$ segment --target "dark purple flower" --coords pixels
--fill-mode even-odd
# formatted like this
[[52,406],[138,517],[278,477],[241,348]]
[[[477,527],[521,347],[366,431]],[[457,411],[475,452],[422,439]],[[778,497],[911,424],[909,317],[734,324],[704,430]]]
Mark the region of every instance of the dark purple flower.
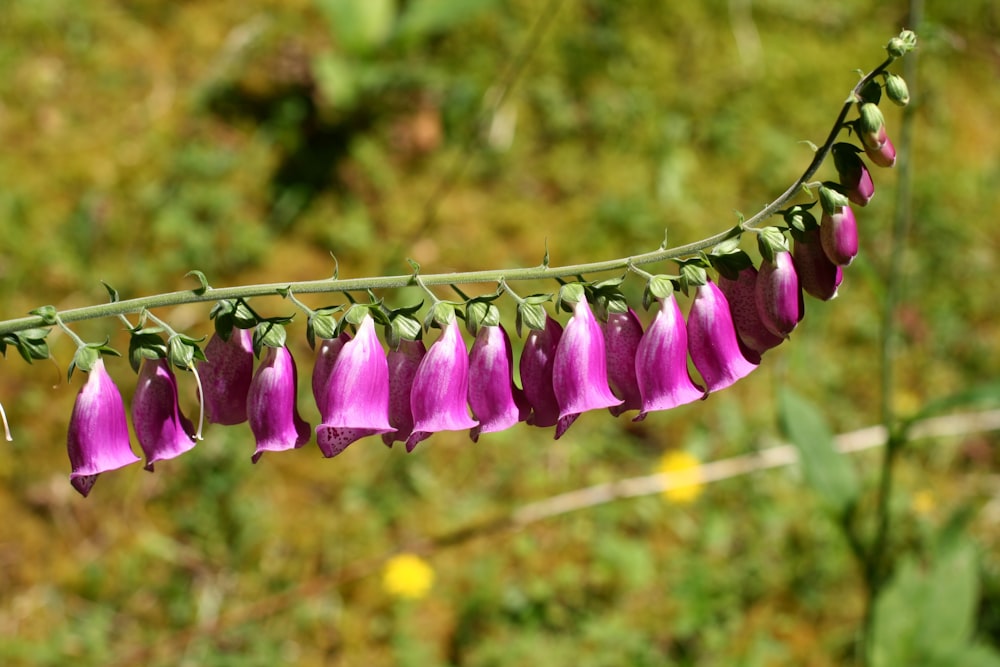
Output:
[[88,495],[100,473],[120,468],[140,460],[131,449],[125,409],[121,394],[106,370],[102,359],[98,359],[90,371],[86,382],[77,395],[68,430],[67,447],[71,466],[70,483],[84,498]]
[[251,383],[247,404],[249,422],[257,444],[252,460],[255,464],[265,451],[282,451],[300,447],[309,441],[311,434],[310,425],[300,417],[297,406],[297,369],[293,358],[287,348],[266,346],[261,361]]
[[820,238],[822,247],[829,259],[834,263],[841,266],[849,265],[857,254],[859,246],[857,225],[855,216],[850,206],[846,205],[836,208],[832,214],[824,213],[820,223]]
[[193,424],[183,415],[179,407],[177,382],[173,371],[167,359],[144,359],[131,407],[132,421],[138,441],[146,457],[145,470],[154,471],[154,462],[174,458],[193,448],[195,444]]
[[468,402],[474,416],[480,423],[469,432],[473,441],[478,441],[480,434],[502,431],[527,418],[528,410],[526,403],[518,400],[519,389],[513,383],[513,355],[510,339],[502,326],[480,326],[469,355],[469,379]]
[[218,334],[214,334],[204,349],[206,360],[197,364],[202,383],[206,415],[209,422],[226,425],[240,424],[247,420],[246,406],[248,393],[253,373],[252,333],[248,330],[233,329],[228,341],[223,340]]
[[354,339],[344,344],[338,355],[329,377],[326,392],[326,403],[320,407],[322,422],[316,429],[318,445],[325,457],[333,457],[355,441],[369,435],[389,433],[394,430],[389,421],[389,373],[386,356],[376,335],[374,321],[370,315],[365,315]]
[[659,299],[660,309],[639,343],[635,359],[636,374],[642,402],[641,413],[633,420],[641,421],[649,411],[665,410],[706,397],[706,391],[692,381],[688,368],[688,338],[684,320],[675,298],[672,294],[668,297]]
[[564,330],[557,321],[546,315],[545,328],[541,330],[531,330],[525,340],[519,364],[519,370],[525,398],[532,411],[526,423],[540,427],[548,427],[556,424],[559,417],[559,406],[553,387],[553,364],[557,348]]
[[331,385],[330,378],[338,356],[345,344],[351,340],[350,335],[344,330],[338,337],[331,339],[324,339],[317,352],[311,379],[311,384],[313,395],[317,408],[322,414],[327,403],[328,393]]
[[770,261],[765,257],[761,263],[755,286],[755,301],[762,323],[774,335],[786,338],[802,318],[804,313],[803,298],[791,253],[787,251],[776,251],[774,255],[774,262]]
[[586,299],[581,297],[574,305],[574,313],[562,334],[553,362],[553,389],[560,408],[559,419],[556,426],[555,438],[559,439],[582,412],[620,405],[622,401],[613,395],[608,385],[604,337]]
[[478,423],[468,415],[467,401],[469,378],[469,358],[457,321],[453,319],[443,330],[441,335],[421,361],[415,375],[411,391],[410,402],[414,423],[413,430],[406,442],[407,451],[412,451],[418,443],[437,431],[473,429]]
[[630,307],[625,313],[609,313],[607,322],[603,327],[605,340],[608,381],[613,393],[622,400],[622,404],[610,407],[611,414],[616,417],[626,411],[642,409],[642,400],[636,373],[636,355],[643,333],[642,325],[634,311]]
[[741,271],[735,281],[720,275],[718,282],[718,286],[728,302],[732,318],[744,356],[753,363],[759,363],[762,354],[782,343],[784,339],[771,332],[764,324],[756,304],[756,285],[759,277],[757,269],[751,265]]
[[717,391],[729,386],[755,369],[758,365],[746,358],[740,348],[728,303],[724,295],[714,283],[710,281],[698,287],[689,313],[687,327],[689,352],[693,362],[705,382],[707,392]]
[[426,352],[423,341],[402,339],[399,343],[399,348],[388,351],[387,362],[389,377],[389,423],[396,430],[382,435],[383,442],[390,447],[397,440],[405,442],[413,431],[413,417],[410,401],[413,383],[417,369]]
[[859,149],[849,143],[837,143],[832,148],[835,166],[838,172],[841,184],[845,189],[845,193],[849,200],[860,206],[866,206],[874,194],[874,186],[869,171],[864,162],[858,154]]
[[802,290],[814,297],[823,300],[830,300],[836,296],[838,288],[842,281],[843,273],[841,267],[830,260],[822,246],[820,227],[813,227],[807,231],[799,238],[795,239],[792,254]]

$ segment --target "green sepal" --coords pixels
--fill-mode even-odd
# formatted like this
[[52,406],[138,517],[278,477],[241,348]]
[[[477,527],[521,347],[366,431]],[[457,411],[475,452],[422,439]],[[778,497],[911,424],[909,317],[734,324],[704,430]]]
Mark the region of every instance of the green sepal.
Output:
[[442,329],[450,324],[455,320],[456,314],[455,306],[451,302],[439,301],[434,303],[424,320],[423,326],[424,330],[428,331],[433,327]]
[[787,239],[780,228],[774,226],[771,226],[760,229],[757,237],[758,249],[762,257],[767,261],[773,263],[775,260],[775,255],[780,252],[788,252],[789,248]]
[[253,329],[258,324],[258,317],[248,305],[241,299],[234,300],[222,300],[217,302],[210,313],[210,317],[215,320],[215,330],[223,340],[228,341],[234,328],[247,329]]
[[876,137],[885,124],[883,114],[877,105],[871,102],[867,102],[861,105],[860,114],[857,123],[857,129],[859,136],[866,145],[870,145],[865,140],[866,137]]
[[648,310],[654,299],[665,299],[670,297],[675,291],[674,278],[664,275],[654,275],[648,282],[643,294],[643,305],[644,309]]
[[307,341],[311,349],[315,349],[315,341],[317,337],[321,339],[331,339],[336,337],[339,325],[337,319],[332,315],[342,309],[341,305],[336,307],[322,308],[312,312],[309,317],[307,322],[306,333]]
[[202,339],[199,340],[193,339],[183,334],[178,334],[171,337],[168,341],[168,356],[171,364],[175,367],[184,370],[191,370],[194,366],[195,360],[205,361],[207,359],[198,344]]
[[916,48],[917,38],[915,33],[910,30],[902,30],[897,37],[891,38],[885,48],[892,58],[900,58],[910,51]]
[[526,300],[522,303],[518,304],[515,325],[516,330],[519,337],[523,337],[523,331],[525,325],[528,329],[541,331],[545,329],[547,314],[545,308],[539,303],[533,303]]
[[861,91],[860,96],[864,103],[871,103],[876,105],[880,102],[882,93],[882,86],[874,79],[869,81]]
[[284,317],[276,319],[269,319],[261,321],[254,330],[253,339],[253,346],[254,354],[259,357],[264,346],[279,348],[285,346],[287,338],[287,333],[283,324],[287,321]]
[[708,280],[708,275],[705,266],[705,260],[698,258],[694,258],[680,263],[680,276],[678,281],[680,290],[686,295],[689,293],[690,288],[707,284]]
[[849,200],[843,190],[842,186],[836,183],[830,182],[824,182],[819,189],[819,199],[824,212],[828,215],[836,214],[837,210],[849,205]]
[[105,281],[101,281],[101,283],[105,288],[109,295],[110,301],[111,303],[115,303],[119,301],[120,297],[119,292]]
[[45,326],[54,326],[57,322],[57,309],[51,305],[47,305],[35,309],[29,312],[29,314],[35,315],[41,318]]
[[557,299],[557,303],[559,308],[568,312],[572,312],[575,304],[585,298],[585,289],[583,283],[576,282],[563,285],[560,289]]
[[469,333],[474,336],[478,333],[479,329],[484,326],[498,326],[501,320],[500,311],[492,302],[496,297],[491,295],[486,297],[478,297],[469,301],[466,306],[466,328]]
[[197,295],[203,295],[209,288],[209,284],[204,273],[199,270],[193,270],[184,275],[187,277],[194,277],[199,283],[199,287],[190,291]]
[[810,204],[793,206],[784,213],[784,218],[787,224],[792,237],[797,241],[804,241],[806,233],[814,230],[820,225],[815,217],[808,209],[816,203],[812,201]]
[[752,265],[752,261],[748,254],[740,248],[740,240],[737,236],[726,240],[714,247],[710,253],[704,256],[711,266],[722,275],[736,281],[740,272]]
[[421,338],[423,329],[419,321],[412,317],[412,313],[408,312],[409,308],[394,310],[390,312],[385,330],[387,345],[392,349],[398,349],[400,340],[406,340],[415,341]]
[[168,352],[167,345],[160,334],[164,331],[161,327],[153,327],[149,328],[133,330],[130,337],[129,350],[128,356],[130,365],[134,372],[138,373],[143,359],[152,359],[165,358]]
[[67,370],[67,381],[71,380],[74,370],[78,368],[84,372],[90,372],[93,368],[97,360],[104,354],[115,356],[121,356],[119,352],[108,345],[108,340],[102,343],[90,343],[78,348]]
[[591,302],[594,306],[595,312],[600,319],[606,321],[610,314],[619,314],[628,312],[629,306],[626,298],[619,286],[624,281],[624,275],[620,278],[615,278],[592,284],[589,290]]
[[46,339],[51,329],[43,328],[33,328],[19,332],[7,334],[0,338],[0,354],[6,355],[6,348],[8,344],[14,345],[23,359],[30,364],[35,360],[48,359],[50,354]]

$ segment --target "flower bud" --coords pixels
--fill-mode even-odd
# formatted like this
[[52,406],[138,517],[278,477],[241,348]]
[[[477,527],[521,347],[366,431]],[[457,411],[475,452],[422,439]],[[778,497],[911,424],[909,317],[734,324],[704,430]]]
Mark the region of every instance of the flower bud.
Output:
[[765,258],[761,262],[755,286],[755,303],[762,322],[769,332],[786,339],[804,315],[804,305],[798,278],[790,252],[783,250],[774,253],[772,262]]
[[874,186],[869,172],[863,161],[858,155],[860,149],[850,144],[841,142],[834,145],[832,149],[835,166],[838,172],[841,184],[845,189],[848,199],[860,206],[866,206],[874,194]]
[[892,102],[899,106],[905,106],[908,104],[910,97],[907,84],[901,76],[891,73],[886,75],[885,84],[885,90],[887,95]]
[[830,300],[836,296],[838,288],[842,281],[843,272],[840,266],[830,260],[822,246],[820,227],[815,226],[803,232],[795,238],[792,254],[802,290],[814,297],[823,300]]
[[860,114],[857,127],[859,136],[864,146],[876,150],[880,148],[886,139],[886,134],[883,115],[877,104],[866,102],[861,105]]
[[470,434],[473,441],[478,441],[480,434],[502,431],[527,418],[530,410],[523,398],[519,399],[520,390],[513,383],[513,355],[510,339],[503,327],[487,325],[479,328],[469,356],[469,379],[468,402],[474,416],[480,423],[472,429]]
[[214,334],[204,349],[206,360],[198,364],[204,395],[205,411],[209,422],[224,425],[235,425],[247,421],[247,397],[253,373],[253,360],[252,335],[250,330],[234,328],[226,341],[218,333]]
[[556,351],[563,333],[563,326],[546,314],[544,329],[532,329],[526,337],[519,363],[519,369],[525,398],[532,411],[527,420],[528,424],[540,427],[554,426],[559,420],[559,405],[553,389],[553,367]]
[[156,461],[174,458],[193,448],[195,444],[193,424],[180,412],[176,378],[167,359],[144,359],[131,407],[132,420],[136,435],[147,461],[145,469],[152,472]]
[[756,303],[756,285],[759,277],[757,269],[751,266],[740,272],[736,280],[720,276],[718,282],[718,286],[728,302],[732,318],[744,356],[753,363],[759,363],[762,354],[782,343],[784,338],[773,333],[764,325]]
[[77,395],[68,429],[67,448],[71,466],[70,483],[84,498],[89,494],[99,474],[131,464],[141,460],[131,451],[125,408],[119,391],[105,368],[103,359],[98,358],[91,368],[86,382]]
[[893,58],[898,58],[903,56],[907,53],[915,48],[917,39],[915,33],[909,30],[902,30],[898,36],[890,39],[886,47],[888,54]]
[[874,164],[880,167],[886,168],[890,168],[894,166],[896,159],[896,151],[891,141],[888,137],[883,129],[882,133],[884,137],[884,141],[879,149],[873,149],[867,146],[865,148],[865,153]]
[[420,363],[426,353],[425,344],[420,340],[410,340],[402,337],[398,342],[398,348],[389,350],[387,357],[387,363],[389,374],[389,423],[396,430],[382,435],[383,442],[390,447],[396,440],[405,442],[413,431],[413,416],[410,403],[413,382]]
[[694,383],[690,375],[687,362],[688,350],[688,335],[680,309],[674,296],[670,295],[658,299],[660,306],[659,311],[640,341],[635,355],[635,369],[642,402],[641,412],[633,421],[641,421],[649,411],[666,410],[704,398],[707,394],[704,389]]
[[411,391],[410,402],[414,423],[413,430],[406,442],[407,451],[412,451],[418,443],[438,431],[470,429],[478,425],[468,414],[467,401],[469,378],[469,358],[457,321],[453,318],[449,324],[444,325],[441,335],[422,359],[416,371]]
[[824,212],[820,225],[820,237],[822,247],[828,258],[835,264],[842,266],[849,265],[857,254],[859,245],[856,219],[850,205],[841,207],[831,214]]
[[344,343],[337,356],[327,382],[326,403],[320,406],[322,421],[316,428],[317,444],[325,457],[333,457],[357,440],[370,435],[388,433],[394,430],[389,421],[389,373],[386,356],[376,335],[372,317],[366,313],[354,339]]
[[293,358],[286,347],[266,346],[261,361],[251,383],[247,401],[247,410],[249,423],[256,440],[256,449],[251,459],[255,464],[265,451],[282,451],[300,447],[309,441],[311,434],[310,425],[300,417],[297,406],[297,369]]
[[603,335],[586,299],[580,297],[573,306],[574,312],[561,337],[553,363],[553,389],[560,408],[559,418],[556,427],[555,438],[559,439],[582,412],[616,406],[623,402],[612,394],[608,385],[605,342]]
[[724,389],[756,369],[758,365],[745,357],[740,347],[727,300],[715,283],[710,281],[699,286],[691,306],[687,323],[688,347],[693,363],[705,382],[708,393]]
[[621,405],[611,406],[609,410],[613,416],[618,416],[625,411],[642,408],[642,399],[637,380],[636,361],[637,350],[643,334],[642,326],[634,310],[630,309],[620,313],[613,312],[608,314],[608,320],[604,328],[608,382],[614,394],[623,401]]

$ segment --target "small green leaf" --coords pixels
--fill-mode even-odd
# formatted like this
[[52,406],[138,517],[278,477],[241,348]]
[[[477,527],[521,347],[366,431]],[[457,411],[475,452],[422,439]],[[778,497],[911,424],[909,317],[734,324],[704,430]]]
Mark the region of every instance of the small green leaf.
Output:
[[49,326],[54,326],[57,322],[56,318],[58,311],[53,305],[46,305],[33,310],[28,314],[39,316],[43,321],[44,325]]
[[269,319],[261,322],[254,331],[253,340],[254,353],[259,357],[263,346],[279,348],[284,346],[286,342],[287,336],[286,330],[282,324],[274,320]]
[[542,305],[531,303],[525,300],[525,302],[519,305],[517,311],[517,319],[516,326],[518,335],[523,337],[523,327],[526,326],[530,329],[540,331],[545,329],[547,317],[547,313]]
[[100,281],[105,288],[109,294],[110,300],[112,303],[119,302],[120,298],[118,291],[107,283],[103,281]]
[[203,295],[210,288],[207,279],[204,273],[198,270],[193,270],[184,275],[187,277],[195,277],[201,286],[190,291],[197,295]]

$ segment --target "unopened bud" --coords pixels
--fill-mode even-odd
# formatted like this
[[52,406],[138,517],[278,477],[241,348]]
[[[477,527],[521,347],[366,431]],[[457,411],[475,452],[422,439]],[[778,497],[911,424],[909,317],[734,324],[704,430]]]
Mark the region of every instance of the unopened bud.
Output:
[[857,127],[859,135],[865,147],[875,150],[880,149],[886,140],[886,135],[883,114],[876,104],[868,102],[861,105],[860,114]]
[[906,106],[910,98],[908,88],[904,79],[900,76],[893,74],[887,74],[885,82],[885,91],[890,100],[898,106]]
[[886,47],[888,54],[895,59],[903,56],[916,47],[916,36],[914,32],[909,30],[904,30],[896,37],[890,39]]

